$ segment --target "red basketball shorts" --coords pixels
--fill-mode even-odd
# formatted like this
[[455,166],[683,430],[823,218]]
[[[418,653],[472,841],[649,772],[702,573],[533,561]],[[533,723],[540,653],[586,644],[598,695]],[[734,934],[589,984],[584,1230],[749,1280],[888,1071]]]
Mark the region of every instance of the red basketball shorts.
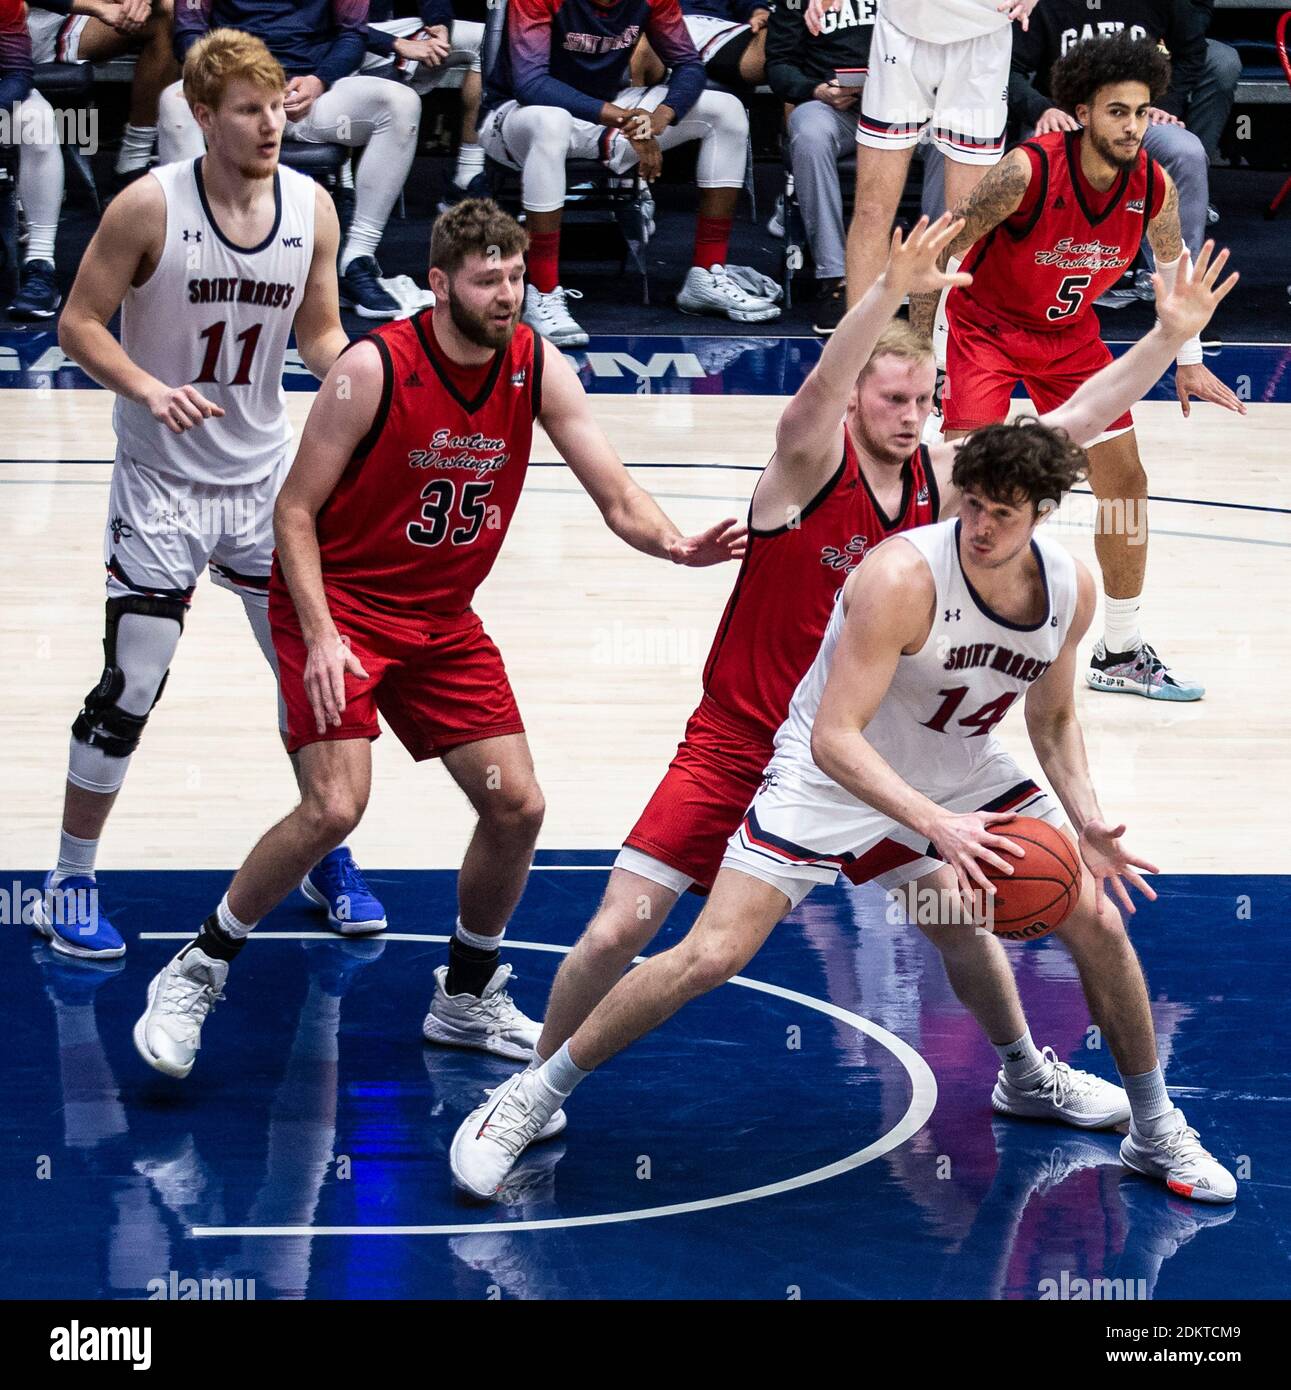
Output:
[[[1001,321],[989,323],[969,316],[958,306],[948,312],[949,331],[946,354],[946,385],[942,399],[944,430],[972,429],[1007,419],[1013,389],[1020,380],[1040,415],[1065,403],[1083,383],[1113,360],[1099,333],[1098,321],[1091,312],[1082,325],[1070,329],[1045,332],[1029,330]],[[1133,417],[1128,411],[1107,427],[1108,435],[1133,428]]]
[[286,706],[290,752],[319,741],[379,737],[378,712],[415,760],[434,758],[455,747],[484,739],[523,732],[523,724],[500,654],[473,611],[445,620],[409,619],[371,610],[347,595],[328,589],[328,603],[335,625],[369,675],[365,678],[345,673],[346,705],[339,724],[320,733],[303,683],[307,649],[290,595],[275,565],[269,591],[270,624],[279,665],[280,688]]

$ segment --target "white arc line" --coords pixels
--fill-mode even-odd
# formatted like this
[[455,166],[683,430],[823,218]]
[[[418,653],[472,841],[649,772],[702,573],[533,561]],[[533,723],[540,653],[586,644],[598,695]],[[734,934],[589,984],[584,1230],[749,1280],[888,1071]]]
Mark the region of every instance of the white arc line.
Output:
[[[925,1061],[911,1046],[878,1025],[836,1005],[778,985],[737,976],[728,983],[774,996],[822,1013],[865,1034],[893,1053],[909,1075],[913,1094],[904,1116],[890,1131],[872,1143],[832,1163],[793,1177],[724,1195],[687,1202],[578,1217],[522,1221],[491,1221],[437,1225],[341,1226],[195,1226],[190,1229],[193,1237],[272,1237],[295,1238],[322,1236],[437,1236],[468,1235],[490,1230],[508,1232],[563,1229],[622,1223],[705,1211],[762,1199],[823,1182],[860,1167],[888,1153],[917,1133],[933,1112],[937,1097],[936,1079]],[[381,932],[375,939],[435,943],[449,940],[448,936]],[[564,954],[573,948],[569,946],[508,940],[507,947]],[[312,939],[322,936],[316,932],[253,933],[248,939]],[[192,939],[189,933],[141,933],[139,939],[156,940]]]

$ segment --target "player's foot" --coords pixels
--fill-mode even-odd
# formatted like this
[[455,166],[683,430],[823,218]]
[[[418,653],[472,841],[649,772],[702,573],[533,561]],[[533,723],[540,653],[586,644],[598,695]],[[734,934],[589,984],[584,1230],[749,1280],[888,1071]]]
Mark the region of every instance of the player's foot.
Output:
[[750,266],[727,263],[725,268],[727,276],[740,288],[753,297],[763,299],[769,303],[778,304],[784,296],[783,287],[770,277]]
[[465,186],[450,178],[444,193],[437,205],[437,211],[441,213],[463,201],[473,198],[486,198],[491,196],[491,186],[487,172],[482,170],[471,178]]
[[57,289],[55,266],[51,261],[41,259],[27,262],[23,268],[21,289],[9,307],[8,313],[11,318],[18,321],[39,321],[53,317],[61,304],[61,295]]
[[558,286],[551,292],[542,293],[530,285],[526,287],[522,320],[543,337],[557,347],[578,347],[588,345],[588,334],[569,313],[568,300],[582,298],[582,292]]
[[52,872],[45,876],[40,901],[33,907],[32,924],[50,943],[54,951],[61,955],[85,961],[104,961],[119,958],[125,954],[126,946],[121,936],[101,908],[95,878],[85,875],[76,875],[63,878],[56,888],[51,886]]
[[823,336],[829,336],[837,327],[846,312],[846,283],[843,278],[821,280],[819,291],[813,309],[813,331]]
[[387,919],[383,906],[370,889],[347,847],[342,845],[325,856],[300,883],[301,891],[312,903],[327,910],[329,929],[348,936],[371,934],[386,929]]
[[991,1098],[993,1109],[998,1113],[1012,1116],[1049,1120],[1084,1129],[1099,1129],[1128,1122],[1131,1114],[1128,1098],[1122,1088],[1085,1071],[1077,1070],[1058,1060],[1052,1049],[1046,1046],[1042,1051],[1043,1064],[1034,1087],[1024,1089],[1008,1078],[1004,1070],[1000,1070]]
[[357,256],[339,276],[340,301],[362,317],[377,319],[393,319],[400,311],[401,305],[380,283],[381,271],[375,258],[371,256]]
[[783,193],[777,196],[773,211],[766,224],[766,228],[769,234],[778,239],[783,239],[786,231],[785,220],[785,198]]
[[[542,1128],[535,1136],[532,1142],[539,1143],[553,1138],[562,1133],[567,1126],[567,1115],[563,1107],[553,1112]],[[485,1088],[485,1095],[490,1098],[499,1090],[501,1086]]]
[[1151,699],[1175,701],[1193,701],[1201,699],[1205,692],[1205,686],[1176,674],[1162,661],[1149,644],[1143,642],[1135,651],[1120,653],[1108,652],[1101,637],[1096,643],[1086,675],[1087,683],[1093,689],[1116,693],[1132,693]]
[[457,1130],[450,1149],[450,1164],[454,1181],[467,1192],[481,1199],[493,1197],[505,1181],[519,1156],[538,1136],[559,1106],[560,1098],[539,1080],[537,1071],[522,1071],[496,1089],[487,1101],[468,1116]]
[[541,1033],[541,1025],[523,1014],[506,991],[505,986],[512,973],[511,965],[499,965],[480,996],[464,992],[451,996],[446,992],[447,966],[440,966],[434,971],[435,991],[423,1024],[423,1036],[427,1041],[444,1045],[473,1048],[515,1060],[528,1061]]
[[1125,1166],[1142,1175],[1160,1180],[1176,1195],[1201,1202],[1224,1203],[1234,1201],[1236,1193],[1236,1181],[1232,1174],[1200,1144],[1198,1131],[1188,1126],[1183,1112],[1176,1107],[1171,1114],[1172,1124],[1163,1134],[1144,1136],[1132,1125],[1120,1148],[1121,1161]]
[[200,1045],[202,1025],[218,1000],[224,997],[222,991],[230,968],[227,961],[212,958],[194,945],[189,945],[164,966],[149,984],[147,1009],[134,1025],[133,1039],[140,1056],[158,1071],[177,1078],[186,1077],[191,1070]]
[[706,270],[696,266],[691,266],[675,304],[683,313],[720,315],[737,322],[765,322],[779,317],[781,311],[777,305],[764,298],[753,296],[741,288],[721,264]]

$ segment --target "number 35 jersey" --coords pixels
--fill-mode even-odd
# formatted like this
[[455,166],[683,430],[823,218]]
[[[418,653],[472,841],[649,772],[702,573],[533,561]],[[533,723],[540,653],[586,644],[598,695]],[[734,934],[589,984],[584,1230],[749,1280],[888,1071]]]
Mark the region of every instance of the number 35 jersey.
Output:
[[[1075,610],[1077,591],[1076,563],[1061,546],[1037,533],[1030,542],[1044,585],[1045,611],[1034,625],[1019,625],[999,616],[985,603],[964,574],[959,555],[959,521],[953,520],[912,530],[887,544],[909,543],[921,553],[933,575],[936,607],[928,637],[918,652],[900,655],[890,686],[863,735],[907,783],[934,800],[942,800],[970,781],[978,765],[1001,750],[991,732],[1011,707],[1051,666],[1066,639]],[[771,769],[808,782],[832,783],[810,758],[811,733],[844,620],[841,590],[818,656],[796,691],[786,720],[778,732]]]
[[177,435],[155,419],[145,405],[117,397],[113,422],[121,451],[156,471],[207,484],[245,485],[263,480],[285,454],[292,439],[282,382],[284,360],[292,325],[303,295],[313,255],[316,185],[309,177],[280,166],[273,177],[275,215],[271,229],[259,246],[241,247],[227,239],[216,224],[203,184],[200,159],[159,166],[150,172],[165,194],[166,224],[162,257],[146,283],[128,290],[121,309],[121,343],[131,361],[170,386],[189,384],[225,412]]
[[518,324],[507,346],[476,368],[450,360],[436,340],[431,308],[384,326],[360,341],[375,344],[382,358],[384,387],[377,415],[317,519],[324,585],[372,610],[406,618],[453,618],[465,613],[499,553],[521,493],[530,457],[534,420],[541,408],[543,343],[526,324]]

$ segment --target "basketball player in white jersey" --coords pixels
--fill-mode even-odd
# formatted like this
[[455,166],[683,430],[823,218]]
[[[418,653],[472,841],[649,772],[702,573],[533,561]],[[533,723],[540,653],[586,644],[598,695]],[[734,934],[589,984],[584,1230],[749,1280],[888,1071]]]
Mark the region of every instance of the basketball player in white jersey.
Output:
[[[939,906],[927,935],[976,931],[963,899],[993,893],[980,862],[1009,873],[1008,819],[1021,812],[1059,825],[1069,817],[1085,868],[1078,904],[1056,934],[1075,960],[1093,1016],[1108,1041],[1129,1101],[1130,1131],[1120,1148],[1123,1163],[1198,1201],[1232,1201],[1235,1180],[1205,1149],[1165,1092],[1143,973],[1106,887],[1133,913],[1127,883],[1154,897],[1138,871],[1157,871],[1119,844],[1124,828],[1105,821],[1091,782],[1072,694],[1078,647],[1096,607],[1090,573],[1055,541],[1036,534],[1040,520],[1085,473],[1086,457],[1063,431],[1031,420],[986,428],[957,443],[952,481],[960,496],[960,517],[902,533],[872,551],[841,588],[817,658],[797,688],[758,794],[732,837],[704,911],[685,939],[626,974],[552,1058],[505,1083],[459,1127],[450,1152],[455,1181],[478,1197],[496,1193],[518,1156],[589,1072],[698,996],[741,971],[778,922],[819,883],[833,883],[843,865],[864,867],[867,876],[890,890],[914,885],[922,925],[929,905]],[[1183,289],[1159,304],[1161,328],[1186,335],[1205,322],[1237,277],[1214,289],[1226,252],[1211,263],[1208,243]],[[1061,806],[1035,784],[990,733],[1023,694],[1030,740]],[[988,974],[977,983],[974,1013],[1009,994]]]
[[[58,329],[61,346],[92,378],[116,394],[114,424],[117,440],[105,541],[107,612],[104,672],[73,725],[60,850],[36,924],[63,956],[100,960],[123,955],[124,941],[96,902],[94,867],[102,830],[154,705],[162,693],[197,579],[208,566],[214,582],[239,594],[262,652],[277,672],[267,613],[275,496],[292,459],[281,373],[293,326],[301,357],[321,379],[349,341],[340,323],[335,265],[339,228],[331,199],[314,181],[278,164],[286,77],[261,41],[232,30],[212,31],[191,51],[184,68],[185,91],[208,140],[204,157],[158,168],[128,187],[109,205],[83,260]],[[336,929],[380,930],[385,920],[343,847],[316,868],[303,885],[313,901],[326,900]],[[106,326],[121,308],[120,343]]]

